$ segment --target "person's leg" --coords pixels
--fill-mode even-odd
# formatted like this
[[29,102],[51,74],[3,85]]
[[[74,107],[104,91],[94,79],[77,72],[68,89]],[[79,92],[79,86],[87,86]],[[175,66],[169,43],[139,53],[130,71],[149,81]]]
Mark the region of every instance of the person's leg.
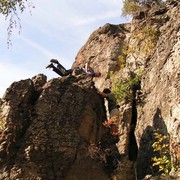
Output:
[[52,68],[54,72],[55,72],[59,75],[61,76],[65,76],[65,74],[57,68],[51,63],[52,64],[50,64],[45,68]]
[[73,70],[72,69],[68,69],[67,71],[66,69],[66,76],[70,74],[72,74]]
[[[69,70],[66,70],[66,68],[61,65],[57,59],[52,59],[50,60],[51,63],[54,63],[57,64],[57,69],[59,69],[60,73],[63,74],[63,76],[66,76],[69,75],[70,73],[72,73],[72,70],[70,69]],[[56,71],[57,71],[57,70]],[[61,76],[62,76],[62,75]]]
[[60,71],[59,69],[54,66],[53,69],[53,71],[57,73],[59,75],[63,77],[63,76],[67,76],[63,73],[65,72]]
[[71,69],[66,70],[58,61],[57,67],[62,74],[64,74],[64,76],[66,76],[72,73],[74,71]]
[[57,68],[61,70],[62,71],[66,72],[65,66],[64,68],[59,62],[57,65]]

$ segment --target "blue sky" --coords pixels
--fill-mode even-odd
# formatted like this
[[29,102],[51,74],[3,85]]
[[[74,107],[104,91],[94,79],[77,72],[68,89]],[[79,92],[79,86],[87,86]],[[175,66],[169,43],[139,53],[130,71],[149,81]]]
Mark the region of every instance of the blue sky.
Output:
[[0,16],[0,23],[1,21],[0,31],[0,97],[2,97],[7,88],[15,81],[30,78],[40,73],[44,74],[50,79],[58,76],[52,71],[44,68],[49,64],[49,59],[55,58],[59,60],[64,67],[70,68],[79,50],[85,43],[92,32],[107,23],[116,24],[121,24],[127,22],[129,19],[121,17],[122,0],[45,0],[32,0],[33,4],[36,8],[31,9],[31,14],[27,7],[23,14],[19,14],[21,21],[21,25],[22,27],[19,35],[19,28],[14,29],[11,39],[13,44],[7,49],[7,33],[8,21],[2,16]]

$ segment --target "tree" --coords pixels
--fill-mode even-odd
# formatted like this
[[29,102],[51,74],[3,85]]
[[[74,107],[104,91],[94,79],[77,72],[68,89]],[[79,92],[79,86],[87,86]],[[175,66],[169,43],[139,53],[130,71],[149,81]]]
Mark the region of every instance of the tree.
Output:
[[133,15],[134,13],[135,12],[141,9],[141,6],[145,4],[149,4],[149,5],[153,3],[154,2],[159,3],[163,1],[164,0],[124,0],[123,2],[122,15],[126,16],[127,15]]
[[21,28],[20,19],[18,13],[22,13],[25,9],[27,7],[33,7],[31,1],[27,0],[0,0],[0,14],[4,16],[6,20],[9,19],[9,25],[7,29],[8,33],[8,41],[7,39],[8,46],[8,48],[10,44],[11,46],[11,39],[10,39],[12,32],[13,28],[19,27],[20,30]]
[[126,16],[127,15],[133,15],[133,13],[137,11],[138,9],[139,11],[140,6],[138,4],[138,0],[124,0],[123,2],[122,15]]

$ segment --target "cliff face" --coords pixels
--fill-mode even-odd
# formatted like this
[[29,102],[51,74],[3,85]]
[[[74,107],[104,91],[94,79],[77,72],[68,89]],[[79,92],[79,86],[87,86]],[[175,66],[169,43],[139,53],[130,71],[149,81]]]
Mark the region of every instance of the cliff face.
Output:
[[88,40],[85,45],[81,48],[73,64],[73,67],[80,66],[84,64],[89,61],[91,65],[94,69],[96,71],[100,71],[102,75],[102,77],[98,78],[95,79],[96,87],[101,88],[106,87],[111,85],[110,76],[110,72],[113,71],[118,71],[119,69],[119,65],[117,61],[119,55],[122,54],[122,47],[124,46],[124,42],[128,40],[128,35],[130,32],[131,27],[130,24],[122,24],[118,25],[106,24],[91,34]]
[[[140,88],[132,88],[133,94],[130,102],[121,102],[120,140],[118,146],[120,154],[125,154],[132,160],[136,160],[136,170],[138,178],[141,179],[147,174],[155,174],[156,168],[152,167],[152,158],[156,155],[151,145],[155,142],[154,135],[154,130],[159,129],[159,133],[163,135],[168,135],[169,139],[169,145],[168,150],[170,157],[171,164],[179,164],[180,160],[179,154],[180,152],[179,146],[180,140],[179,132],[180,120],[180,87],[179,83],[180,77],[180,24],[180,6],[179,1],[171,0],[161,5],[154,3],[151,7],[147,6],[140,12],[134,16],[131,24],[119,25],[113,25],[107,24],[93,33],[85,45],[80,51],[74,64],[77,65],[81,62],[91,61],[94,67],[98,64],[97,68],[104,76],[96,80],[96,86],[102,89],[105,87],[112,87],[114,80],[120,79],[125,80],[133,74],[142,73]],[[110,71],[114,72],[111,78]]]
[[[156,18],[152,19],[152,25],[157,26],[156,20],[158,22],[162,19],[163,23],[158,29],[160,35],[157,42],[152,54],[151,53],[150,59],[146,62],[145,69],[142,76],[141,83],[141,87],[143,96],[142,100],[143,104],[137,106],[137,124],[135,133],[139,148],[138,159],[137,158],[138,166],[138,172],[141,178],[142,171],[146,172],[147,174],[151,172],[150,166],[151,162],[151,156],[147,156],[148,153],[152,154],[152,145],[154,141],[153,136],[153,130],[158,129],[164,135],[169,135],[169,152],[171,156],[172,165],[180,162],[179,152],[180,154],[179,142],[180,144],[180,98],[180,53],[180,7],[176,1],[170,5],[163,8],[161,8],[161,14]],[[159,11],[152,11],[151,14],[155,14]]]
[[102,134],[102,122],[105,118],[105,113],[103,104],[101,99],[94,88],[93,83],[90,79],[82,77],[70,77],[58,79],[53,79],[46,83],[46,76],[40,75],[33,78],[13,83],[6,93],[2,101],[2,114],[4,130],[1,135],[0,158],[1,162],[0,167],[0,179],[60,179],[76,177],[78,179],[84,179],[88,171],[88,173],[90,178],[99,179],[99,176],[106,178],[106,174],[102,171],[102,166],[92,159],[90,157],[88,149],[91,144],[95,144],[100,141]]
[[[180,161],[180,151],[179,147],[180,139],[180,83],[180,2],[175,0],[170,0],[161,5],[153,4],[152,7],[147,6],[143,11],[135,15],[131,24],[113,25],[107,24],[92,33],[87,42],[80,50],[72,67],[84,65],[89,60],[96,71],[101,71],[102,77],[91,79],[81,75],[76,77],[70,76],[63,78],[55,78],[46,83],[46,77],[43,75],[36,76],[31,79],[23,80],[12,84],[6,92],[1,102],[1,116],[2,123],[1,127],[0,154],[0,175],[1,179],[15,179],[19,178],[26,179],[30,178],[39,179],[110,179],[107,175],[112,173],[117,167],[117,161],[119,169],[113,174],[118,179],[134,179],[136,174],[137,179],[142,179],[149,174],[154,176],[159,174],[157,168],[152,166],[152,157],[158,156],[152,147],[153,143],[157,141],[154,136],[154,130],[158,130],[160,134],[168,136],[167,145],[168,159],[174,165],[178,165]],[[131,97],[127,100],[126,98],[119,102],[121,115],[119,127],[120,128],[119,143],[108,135],[108,130],[101,125],[106,118],[104,102],[98,94],[95,87],[102,89],[106,87],[112,87],[117,79],[127,83],[127,79],[135,77],[137,74],[141,74],[138,86],[129,85],[126,90],[132,92]],[[178,179],[179,175],[177,170],[177,175],[173,174],[173,178]],[[108,149],[115,149],[115,151],[109,153]],[[170,168],[172,173],[176,168]],[[117,146],[119,153],[116,151]]]

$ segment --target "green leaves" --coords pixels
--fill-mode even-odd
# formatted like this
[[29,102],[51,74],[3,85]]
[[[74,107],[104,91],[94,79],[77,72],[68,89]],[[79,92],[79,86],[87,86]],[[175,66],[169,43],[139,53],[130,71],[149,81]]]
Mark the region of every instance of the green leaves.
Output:
[[[126,80],[118,79],[114,81],[112,79],[112,84],[113,94],[115,94],[117,101],[120,102],[124,99],[129,100],[131,100],[133,98],[132,95],[133,91],[133,87],[138,85],[140,82],[141,73],[138,73],[134,78],[130,77]],[[112,78],[112,75],[111,76]]]
[[[21,0],[0,0],[0,13],[6,16],[7,17],[13,13],[14,13],[18,10],[16,9],[20,9],[21,12],[23,12],[25,8],[24,2],[25,4],[25,2]],[[24,0],[26,1],[28,0]]]
[[169,136],[161,134],[158,129],[156,130],[154,130],[153,136],[154,134],[155,141],[152,145],[154,152],[157,152],[158,154],[156,156],[152,157],[152,162],[153,162],[152,166],[156,166],[158,167],[158,171],[163,173],[164,174],[168,174],[171,168],[171,163],[169,153],[170,155],[169,144]]
[[4,16],[5,16],[6,21],[8,18],[9,22],[9,25],[7,29],[8,33],[8,38],[7,42],[8,44],[8,48],[11,44],[11,41],[10,36],[11,38],[12,31],[14,28],[19,27],[21,30],[20,19],[18,15],[19,11],[21,13],[25,10],[26,6],[30,7],[34,7],[33,6],[31,2],[29,4],[28,0],[0,0],[0,14]]
[[124,16],[129,15],[134,15],[132,14],[140,9],[140,7],[138,4],[138,1],[136,0],[124,0],[123,3],[122,15]]
[[142,5],[145,4],[153,4],[151,3],[155,2],[159,3],[163,1],[161,0],[150,0],[152,1],[148,0],[124,0],[123,2],[122,15],[124,16],[129,15],[133,15],[135,11],[136,12],[140,10],[141,10]]

